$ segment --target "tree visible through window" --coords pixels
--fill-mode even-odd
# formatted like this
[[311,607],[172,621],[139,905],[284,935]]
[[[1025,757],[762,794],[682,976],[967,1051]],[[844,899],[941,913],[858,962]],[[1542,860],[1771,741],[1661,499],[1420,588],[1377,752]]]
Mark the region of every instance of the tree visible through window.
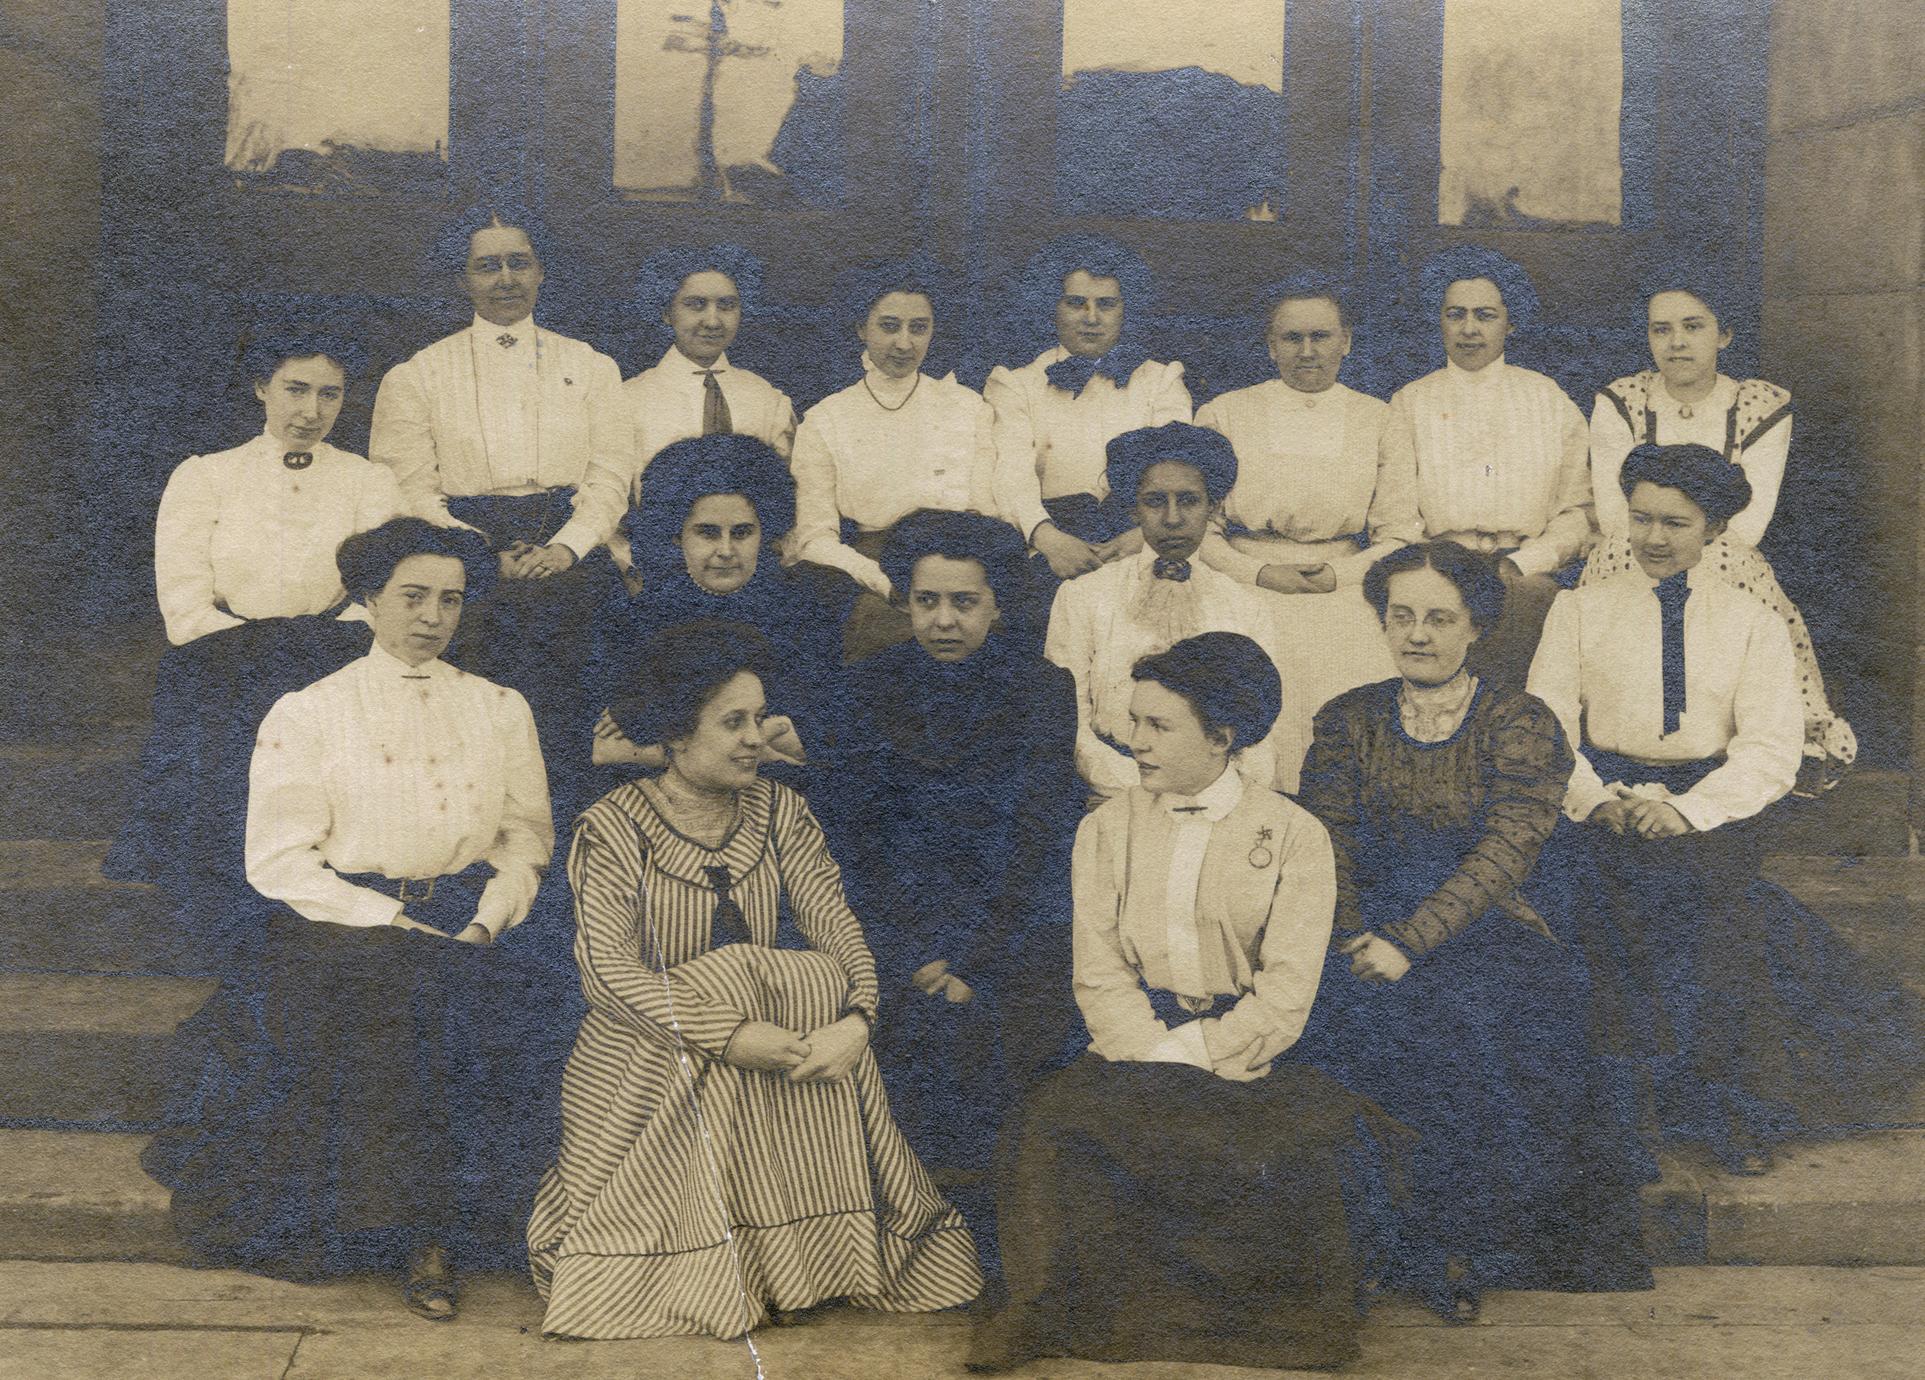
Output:
[[1282,199],[1284,0],[1065,0],[1057,146],[1058,208],[1065,214],[1223,221],[1274,218]]
[[229,108],[225,164],[228,169],[307,187],[370,189],[418,175],[423,162],[446,163],[450,124],[450,0],[228,0]]
[[844,23],[844,0],[618,0],[613,184],[616,190],[646,199],[780,203],[793,198],[830,207],[841,201],[842,157],[840,86]]
[[1621,0],[1445,0],[1439,222],[1445,224],[1486,227],[1543,224],[1620,224],[1622,212],[1620,129],[1624,79]]

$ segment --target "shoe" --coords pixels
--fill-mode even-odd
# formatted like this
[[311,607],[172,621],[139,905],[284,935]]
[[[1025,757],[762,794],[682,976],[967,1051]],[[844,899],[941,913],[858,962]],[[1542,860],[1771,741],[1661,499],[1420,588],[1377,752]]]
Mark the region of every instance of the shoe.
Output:
[[446,1321],[454,1319],[458,1313],[458,1299],[455,1281],[444,1248],[431,1244],[417,1251],[410,1259],[404,1290],[404,1301],[411,1312],[430,1321]]

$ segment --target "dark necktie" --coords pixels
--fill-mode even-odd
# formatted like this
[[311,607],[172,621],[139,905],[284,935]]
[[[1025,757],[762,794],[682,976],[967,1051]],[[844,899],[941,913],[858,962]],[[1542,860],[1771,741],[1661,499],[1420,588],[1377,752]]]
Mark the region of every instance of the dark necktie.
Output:
[[752,938],[740,906],[731,895],[732,879],[729,867],[725,865],[705,866],[703,870],[715,891],[717,899],[712,919],[711,948],[718,948],[728,944],[747,942]]
[[728,403],[716,377],[717,371],[710,368],[699,371],[704,378],[703,435],[732,434],[732,420]]
[[505,332],[496,337],[498,345],[505,349],[512,348],[517,342],[517,337],[511,333]]
[[1182,582],[1188,581],[1191,574],[1191,564],[1186,560],[1156,558],[1153,562],[1152,571],[1154,578]]
[[1188,806],[1175,806],[1171,807],[1171,813],[1179,813],[1186,814],[1202,812],[1206,807],[1199,805],[1190,805]]
[[310,466],[313,460],[313,452],[303,451],[291,451],[285,453],[283,457],[283,465],[290,470],[302,470]]
[[1661,646],[1663,734],[1676,732],[1687,706],[1684,636],[1684,608],[1691,591],[1687,583],[1687,572],[1678,572],[1659,581],[1654,590],[1661,609]]

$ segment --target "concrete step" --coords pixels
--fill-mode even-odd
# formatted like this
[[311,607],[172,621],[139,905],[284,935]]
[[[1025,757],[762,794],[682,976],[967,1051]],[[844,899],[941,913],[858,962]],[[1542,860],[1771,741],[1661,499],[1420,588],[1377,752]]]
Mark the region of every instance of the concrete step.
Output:
[[162,1124],[166,1057],[176,1026],[201,1005],[217,986],[212,980],[103,974],[0,974],[0,1068],[8,1071],[0,1084],[0,1125],[52,1128],[134,1129]]
[[164,897],[150,886],[105,881],[99,871],[109,845],[104,840],[33,840],[0,840],[0,971],[113,972],[170,975],[201,975],[214,971],[216,956],[191,925],[177,923]]
[[145,735],[144,724],[102,729],[85,741],[70,743],[44,741],[0,742],[0,839],[88,839],[110,836],[118,830],[139,779],[139,758]]
[[186,1256],[168,1221],[169,1192],[144,1174],[138,1158],[149,1137],[140,1134],[33,1130],[0,1130],[0,1250],[16,1259],[182,1261]]

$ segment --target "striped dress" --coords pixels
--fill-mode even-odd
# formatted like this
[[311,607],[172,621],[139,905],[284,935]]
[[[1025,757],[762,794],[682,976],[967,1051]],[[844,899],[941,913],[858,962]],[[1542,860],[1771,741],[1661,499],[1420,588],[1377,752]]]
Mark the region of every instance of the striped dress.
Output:
[[[720,848],[708,849],[674,830],[635,783],[614,790],[581,815],[568,864],[578,915],[576,952],[589,1008],[563,1081],[561,1154],[540,1185],[528,1231],[531,1273],[548,1304],[543,1331],[572,1337],[739,1336],[767,1320],[769,1310],[798,1310],[832,1298],[886,1311],[932,1311],[972,1300],[982,1283],[974,1244],[959,1214],[944,1200],[894,1124],[873,1055],[866,1049],[849,1079],[802,1083],[730,1066],[720,1057],[740,1022],[759,1019],[805,1034],[854,1010],[875,1017],[876,970],[812,812],[789,788],[763,780],[741,795],[739,823]],[[727,866],[753,942],[711,947],[717,895],[704,868]],[[809,948],[777,948],[778,929],[800,932]]]

